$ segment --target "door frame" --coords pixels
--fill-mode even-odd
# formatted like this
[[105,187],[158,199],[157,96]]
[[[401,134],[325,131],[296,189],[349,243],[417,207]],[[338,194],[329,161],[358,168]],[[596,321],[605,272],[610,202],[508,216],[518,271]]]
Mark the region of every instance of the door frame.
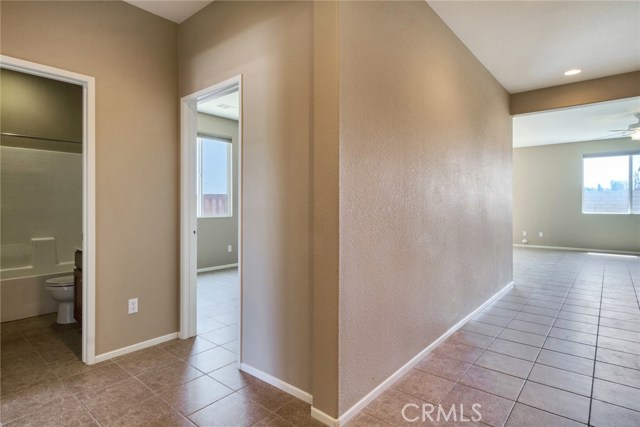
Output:
[[83,280],[82,341],[82,361],[89,365],[96,363],[95,356],[96,326],[95,321],[95,316],[96,230],[95,171],[95,78],[69,71],[0,54],[0,67],[11,70],[78,85],[83,88],[83,192],[83,240],[82,244],[83,252]]
[[179,338],[185,339],[195,336],[197,323],[197,165],[197,102],[218,96],[237,86],[239,94],[239,110],[237,151],[238,155],[237,164],[238,192],[233,196],[237,197],[238,207],[238,239],[237,246],[238,252],[239,298],[240,302],[238,364],[242,362],[242,294],[242,278],[243,256],[242,239],[243,219],[242,196],[243,192],[242,179],[243,151],[242,136],[242,75],[238,75],[181,98],[181,171],[180,184],[181,188],[180,207],[180,327]]

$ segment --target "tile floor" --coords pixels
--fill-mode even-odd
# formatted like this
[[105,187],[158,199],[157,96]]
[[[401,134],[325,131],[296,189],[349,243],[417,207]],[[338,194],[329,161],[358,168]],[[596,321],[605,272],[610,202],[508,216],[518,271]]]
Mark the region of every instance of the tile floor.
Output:
[[[514,249],[514,287],[457,331],[370,405],[350,423],[350,427],[376,426],[461,426],[465,425],[518,427],[589,426],[605,427],[640,426],[640,259],[572,252]],[[424,422],[404,422],[401,410],[407,403],[436,408]],[[448,422],[437,422],[437,405],[441,405],[446,415],[454,404],[456,419],[451,415]],[[405,411],[409,419],[419,417],[419,411],[414,405]],[[480,403],[481,422],[472,422],[478,417],[471,407],[474,403]],[[461,422],[461,414],[472,421]]]
[[[570,252],[518,249],[514,251],[514,287],[455,333],[351,421],[348,427],[429,426],[607,426],[640,426],[640,259]],[[78,326],[56,326],[51,315],[2,324],[2,378],[0,422],[9,426],[112,426],[258,426],[321,426],[310,417],[308,405],[236,369],[237,335],[237,272],[223,271],[200,276],[198,337],[185,341],[177,340],[88,367],[77,360],[80,346]],[[438,403],[446,413],[455,405],[448,422],[404,421],[400,412],[405,404],[436,406],[430,417],[436,419]],[[461,421],[478,415],[470,409],[474,403],[480,404],[481,422]],[[405,413],[411,418],[421,415],[413,406]]]
[[237,270],[225,270],[198,275],[198,336],[189,340],[176,340],[91,366],[80,363],[81,341],[79,325],[56,325],[54,314],[1,324],[0,422],[4,426],[123,426],[218,426],[222,427],[241,426],[269,427],[322,426],[311,418],[309,405],[237,369],[238,307],[238,287]]

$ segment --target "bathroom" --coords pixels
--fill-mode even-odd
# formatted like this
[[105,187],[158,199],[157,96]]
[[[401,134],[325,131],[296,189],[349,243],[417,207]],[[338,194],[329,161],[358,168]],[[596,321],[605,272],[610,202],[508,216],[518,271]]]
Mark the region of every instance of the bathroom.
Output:
[[1,322],[6,322],[50,314],[52,324],[74,324],[79,331],[81,323],[81,308],[73,301],[80,302],[82,298],[75,298],[82,288],[83,160],[83,88],[77,85],[2,68],[0,72],[1,93],[0,142],[0,262]]

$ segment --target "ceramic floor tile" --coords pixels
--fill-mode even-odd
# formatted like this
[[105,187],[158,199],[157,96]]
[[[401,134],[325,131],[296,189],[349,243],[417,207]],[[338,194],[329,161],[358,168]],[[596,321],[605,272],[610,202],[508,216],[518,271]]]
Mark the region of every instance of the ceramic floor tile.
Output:
[[89,411],[96,420],[102,425],[109,425],[122,417],[124,413],[137,407],[140,402],[153,397],[153,393],[146,387],[134,378],[131,378],[108,386],[98,390],[82,394],[78,398]]
[[631,354],[640,355],[640,343],[602,336],[599,336],[598,341],[598,347],[606,348]]
[[198,337],[195,337],[183,340],[181,339],[173,340],[161,346],[166,351],[181,359],[184,359],[194,355],[213,348],[217,346],[217,345],[205,339]]
[[203,372],[208,373],[230,364],[237,361],[237,355],[230,351],[221,347],[217,347],[197,354],[188,358],[187,361],[190,365]]
[[513,401],[485,392],[461,384],[457,384],[442,401],[441,404],[444,408],[449,408],[453,406],[471,409],[474,404],[480,404],[481,421],[486,424],[492,426],[503,426],[514,404]]
[[486,323],[482,323],[473,321],[468,321],[461,329],[481,334],[492,337],[496,336],[504,329],[500,326],[491,325]]
[[468,363],[472,363],[482,354],[483,350],[478,348],[459,343],[453,341],[447,340],[436,348],[433,352],[434,354],[438,354]]
[[537,347],[542,347],[545,340],[545,336],[540,335],[531,333],[507,328],[501,332],[498,338],[509,341],[517,342],[523,344],[525,344]]
[[[368,415],[364,413],[361,413],[357,415],[346,424],[345,427],[390,427],[390,425],[382,421]],[[257,424],[256,427],[260,427]]]
[[[393,389],[388,389],[363,409],[364,413],[370,416],[383,421],[395,427],[407,427],[420,425],[420,422],[410,421],[416,417],[420,420],[421,409],[426,402],[406,394]],[[403,415],[403,409],[406,405],[413,405],[406,410]],[[413,412],[413,408],[418,408]]]
[[42,407],[37,411],[24,416],[6,424],[7,427],[78,427],[100,427],[93,418],[77,399],[72,398],[59,401],[52,402]]
[[496,339],[488,348],[488,350],[506,355],[532,361],[534,362],[540,350],[539,348],[501,339]]
[[543,347],[545,349],[551,350],[564,353],[586,358],[591,359],[595,358],[595,347],[593,346],[583,344],[550,337],[548,337]]
[[138,376],[137,379],[152,390],[158,390],[164,387],[171,386],[176,386],[188,382],[205,374],[182,361],[178,361]]
[[173,408],[184,415],[188,415],[205,407],[233,393],[233,390],[227,387],[207,376],[202,376],[186,383],[174,386],[168,386],[157,391],[158,395]]
[[286,420],[297,426],[314,427],[325,427],[325,425],[319,421],[311,417],[311,409],[310,405],[298,399],[294,399],[276,411],[277,414]]
[[593,398],[609,403],[615,404],[636,411],[640,411],[640,389],[606,381],[597,378],[594,379],[593,392]]
[[618,427],[636,427],[640,425],[640,412],[631,410],[594,399],[592,401],[590,423],[593,427],[609,427],[613,426]]
[[559,415],[583,423],[587,423],[588,421],[590,398],[586,397],[533,382],[527,381],[518,399],[518,402]]
[[431,353],[419,362],[414,368],[452,381],[458,381],[471,366],[471,364],[454,359],[449,358],[435,353]]
[[558,318],[554,323],[554,327],[566,329],[581,332],[592,334],[598,334],[598,326],[596,325],[580,322]]
[[472,366],[460,380],[459,383],[512,400],[516,399],[524,383],[523,379],[478,366]]
[[131,354],[120,357],[112,360],[132,375],[136,376],[141,374],[178,361],[177,357],[166,351],[161,347],[152,347],[147,349],[135,352]]
[[524,379],[526,379],[533,365],[533,362],[509,356],[503,354],[487,351],[475,361],[475,365],[490,369]]
[[449,337],[449,340],[472,346],[479,348],[484,349],[490,345],[494,338],[488,336],[464,330],[458,330]]
[[245,376],[244,378],[248,384],[237,392],[249,398],[264,407],[272,411],[275,411],[290,402],[293,398],[291,395],[256,378],[251,376]]
[[589,397],[591,396],[592,377],[540,364],[535,364],[528,378],[528,380],[564,390]]
[[231,364],[211,372],[208,375],[212,378],[232,389],[236,391],[244,387],[248,384],[249,380],[247,378],[251,376],[239,370],[238,365],[233,363]]
[[640,370],[640,355],[636,355],[603,348],[597,348],[596,360],[599,361],[634,369]]
[[595,346],[596,342],[597,336],[593,334],[587,333],[571,330],[553,327],[549,333],[549,337],[557,338],[559,339],[576,342],[593,346]]
[[119,427],[142,426],[152,426],[191,427],[195,426],[189,420],[171,408],[158,397],[154,396],[144,401],[138,403],[133,407],[129,408],[123,412],[119,418],[107,423],[101,423],[101,427]]
[[435,404],[439,403],[442,398],[448,393],[455,384],[455,382],[415,369],[412,369],[393,385],[394,389],[413,396],[425,401]]
[[548,334],[551,328],[550,326],[542,325],[538,323],[533,323],[520,320],[512,320],[507,326],[507,328],[540,335],[545,336]]
[[199,426],[216,427],[250,427],[271,414],[268,410],[247,398],[241,395],[234,393],[208,406],[189,416],[190,420]]
[[93,392],[112,384],[117,383],[131,377],[132,376],[119,366],[115,364],[110,364],[101,368],[85,372],[65,378],[61,380],[70,391],[75,394],[80,394]]
[[506,427],[562,427],[580,427],[585,425],[569,419],[538,409],[520,403],[516,403],[506,424]]

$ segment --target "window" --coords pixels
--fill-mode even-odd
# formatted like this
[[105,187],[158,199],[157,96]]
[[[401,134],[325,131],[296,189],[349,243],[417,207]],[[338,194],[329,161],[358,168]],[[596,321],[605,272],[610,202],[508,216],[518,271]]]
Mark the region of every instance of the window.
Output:
[[628,214],[640,214],[640,153],[632,153],[630,154],[618,154],[603,156],[583,156],[583,200],[582,213]]
[[232,217],[232,211],[231,144],[231,140],[205,135],[198,135],[198,217]]

